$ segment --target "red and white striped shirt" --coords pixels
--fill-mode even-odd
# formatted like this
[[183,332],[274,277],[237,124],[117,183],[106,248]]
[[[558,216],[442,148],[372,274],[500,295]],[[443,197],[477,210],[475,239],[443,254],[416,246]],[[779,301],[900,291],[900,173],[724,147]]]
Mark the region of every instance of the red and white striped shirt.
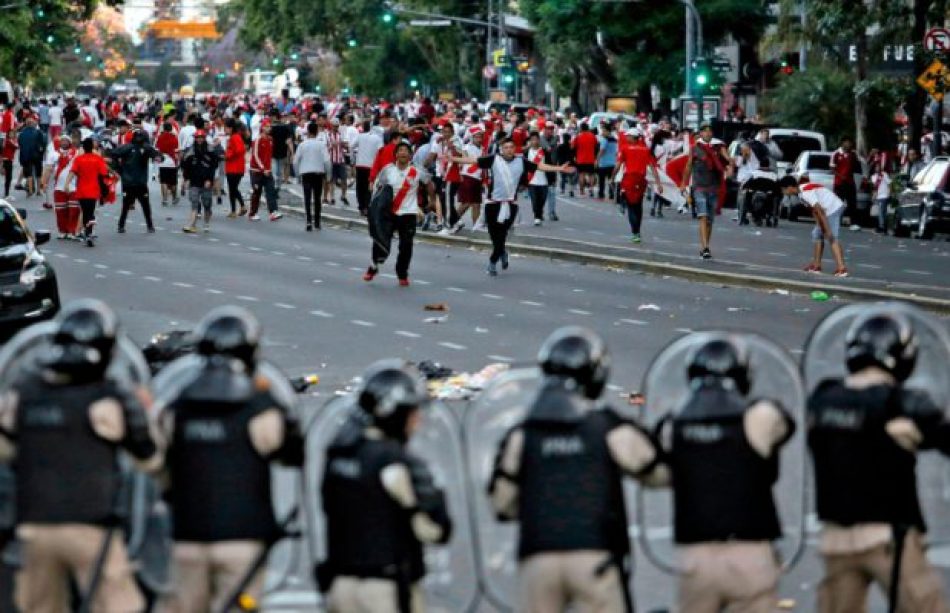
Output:
[[345,160],[344,155],[344,143],[339,131],[331,130],[327,130],[325,133],[326,146],[330,156],[330,160],[332,164],[343,164]]

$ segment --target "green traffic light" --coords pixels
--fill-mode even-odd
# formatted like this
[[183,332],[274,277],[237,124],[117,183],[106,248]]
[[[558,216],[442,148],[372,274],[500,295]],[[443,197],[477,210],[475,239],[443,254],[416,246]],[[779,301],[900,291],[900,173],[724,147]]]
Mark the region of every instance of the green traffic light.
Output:
[[410,87],[414,88],[418,87],[418,82],[416,79],[412,79],[409,83]]
[[295,61],[299,59],[299,54],[295,52],[291,54],[291,59]]
[[382,16],[382,21],[387,24],[393,23],[394,19],[394,18],[393,14],[389,12],[385,12]]
[[46,42],[49,44],[51,44],[55,41],[55,37],[52,35],[48,35],[46,38]]
[[89,63],[92,62],[92,58],[93,59],[91,55],[87,54],[84,59],[85,61],[85,62]]
[[79,55],[81,52],[81,47],[77,46],[73,49],[74,54]]
[[506,74],[503,79],[505,83],[512,83],[514,80],[514,76],[509,74]]
[[348,46],[352,48],[356,47],[358,45],[358,41],[354,38],[350,38],[347,42]]
[[45,11],[41,8],[36,10],[36,16],[41,19],[45,17]]
[[279,58],[275,58],[272,60],[272,64],[276,66],[277,65],[279,65],[280,61],[280,59]]
[[700,73],[696,75],[695,80],[697,84],[703,86],[707,84],[708,82],[708,77],[705,73]]

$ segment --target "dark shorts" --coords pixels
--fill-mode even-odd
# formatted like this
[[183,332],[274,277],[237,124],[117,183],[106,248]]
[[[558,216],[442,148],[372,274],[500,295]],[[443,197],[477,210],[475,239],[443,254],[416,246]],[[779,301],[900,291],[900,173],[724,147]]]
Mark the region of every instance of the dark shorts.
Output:
[[482,180],[462,175],[457,194],[457,199],[459,203],[468,204],[481,204],[482,200]]
[[28,178],[31,177],[36,177],[38,178],[42,176],[42,161],[39,159],[31,159],[29,160],[21,160],[21,164],[23,176]]
[[339,164],[332,164],[332,173],[331,177],[332,181],[346,181],[347,175],[347,166],[341,163]]
[[161,184],[168,185],[175,185],[177,181],[177,176],[178,168],[167,168],[163,167],[159,169],[159,180]]
[[579,173],[596,174],[596,169],[594,164],[577,164],[576,166],[578,174]]

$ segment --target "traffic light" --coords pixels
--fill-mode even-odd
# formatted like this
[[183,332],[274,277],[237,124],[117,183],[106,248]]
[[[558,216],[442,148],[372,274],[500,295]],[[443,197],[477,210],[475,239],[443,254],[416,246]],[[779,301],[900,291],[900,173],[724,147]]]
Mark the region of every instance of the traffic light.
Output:
[[35,13],[37,18],[41,19],[45,18],[45,12],[43,8],[38,8]]
[[697,58],[691,63],[693,86],[700,92],[704,90],[710,84],[710,73],[708,64],[705,58]]
[[93,59],[94,58],[90,55],[92,54],[86,54],[84,61],[87,63],[91,63]]
[[55,39],[54,35],[51,34],[46,37],[46,42],[49,44],[53,44],[55,40]]
[[794,73],[794,69],[789,63],[787,59],[783,58],[780,63],[780,69],[782,73],[786,75],[790,75]]
[[291,57],[292,60],[295,61],[299,60],[299,53],[295,51],[296,52],[292,52],[290,57]]
[[390,11],[385,11],[381,16],[382,22],[387,25],[391,25],[395,20],[394,14]]
[[235,72],[239,72],[241,68],[241,63],[239,62],[234,62],[233,65],[233,69]]
[[514,82],[514,75],[509,73],[507,73],[503,76],[503,80],[505,84],[510,84]]
[[522,61],[517,64],[518,71],[523,73],[528,72],[531,68],[531,63],[528,61]]
[[409,81],[409,86],[412,88],[417,88],[419,84],[418,80],[414,78]]
[[73,50],[73,51],[75,55],[79,55],[80,54],[82,50],[80,46],[78,45],[76,45]]
[[281,60],[280,59],[279,57],[275,57],[274,59],[273,57],[272,64],[275,66],[279,65]]
[[351,48],[357,47],[359,43],[354,30],[349,30],[347,37],[347,46]]
[[211,69],[210,68],[209,66],[204,66],[203,69],[203,73],[205,74],[209,74]]

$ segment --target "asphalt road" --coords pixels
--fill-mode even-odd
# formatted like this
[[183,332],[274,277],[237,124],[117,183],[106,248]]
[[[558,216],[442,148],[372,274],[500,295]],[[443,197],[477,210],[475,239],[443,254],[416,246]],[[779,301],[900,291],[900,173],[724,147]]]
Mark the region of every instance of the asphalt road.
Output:
[[[492,362],[529,363],[546,336],[558,326],[582,323],[606,336],[613,356],[610,396],[620,404],[622,394],[638,389],[649,361],[666,343],[691,330],[726,327],[755,330],[772,338],[797,356],[814,323],[841,302],[815,302],[803,297],[732,288],[534,258],[514,258],[510,270],[490,279],[484,271],[487,254],[473,250],[417,243],[411,271],[412,287],[398,288],[390,261],[376,281],[365,284],[360,277],[368,262],[370,241],[363,233],[330,228],[306,234],[301,219],[287,218],[277,222],[224,219],[226,207],[216,207],[211,234],[191,236],[179,232],[186,218],[186,206],[156,209],[157,234],[145,234],[140,211],[133,212],[126,235],[114,233],[116,207],[101,208],[100,243],[94,248],[55,239],[47,250],[58,273],[64,300],[91,295],[105,300],[117,310],[125,327],[139,343],[159,331],[191,328],[212,306],[237,303],[253,311],[266,327],[263,354],[290,374],[317,372],[323,380],[307,404],[315,407],[352,382],[365,366],[378,358],[399,356],[415,361],[434,360],[460,371],[472,371]],[[950,480],[944,463],[924,463],[921,476],[934,536],[944,541],[943,569],[950,567]],[[587,202],[561,207],[562,223],[542,226],[543,231],[567,233],[596,222],[615,227],[620,241],[625,226],[609,204]],[[638,556],[635,597],[640,611],[673,605],[672,581]],[[802,561],[782,583],[782,595],[797,602],[795,610],[810,611],[821,570],[811,546]],[[917,251],[947,248],[945,243],[906,242],[906,254],[880,253],[881,266],[906,257],[906,267],[929,265],[936,283],[945,268],[943,256],[928,258]],[[309,597],[307,575],[301,568],[270,602],[301,611]],[[686,219],[674,218],[648,224],[647,236],[685,236],[694,230]],[[765,241],[752,231],[722,228],[718,243],[721,254],[734,236],[736,245]],[[53,215],[29,201],[31,227],[54,228]],[[879,253],[871,244],[879,240],[893,251],[899,246],[895,239],[879,239],[862,232],[852,240],[868,242],[867,254]],[[286,548],[274,559],[271,581],[288,562]],[[805,228],[760,230],[764,233],[786,233],[804,240]],[[668,525],[651,525],[651,538],[663,541]],[[426,312],[424,306],[440,302],[448,303],[448,313]],[[280,488],[283,506],[292,495],[289,487]],[[791,252],[793,240],[786,240],[780,249]],[[598,241],[616,240],[606,233]],[[790,460],[801,466],[801,455]],[[446,317],[437,324],[426,320]]]

